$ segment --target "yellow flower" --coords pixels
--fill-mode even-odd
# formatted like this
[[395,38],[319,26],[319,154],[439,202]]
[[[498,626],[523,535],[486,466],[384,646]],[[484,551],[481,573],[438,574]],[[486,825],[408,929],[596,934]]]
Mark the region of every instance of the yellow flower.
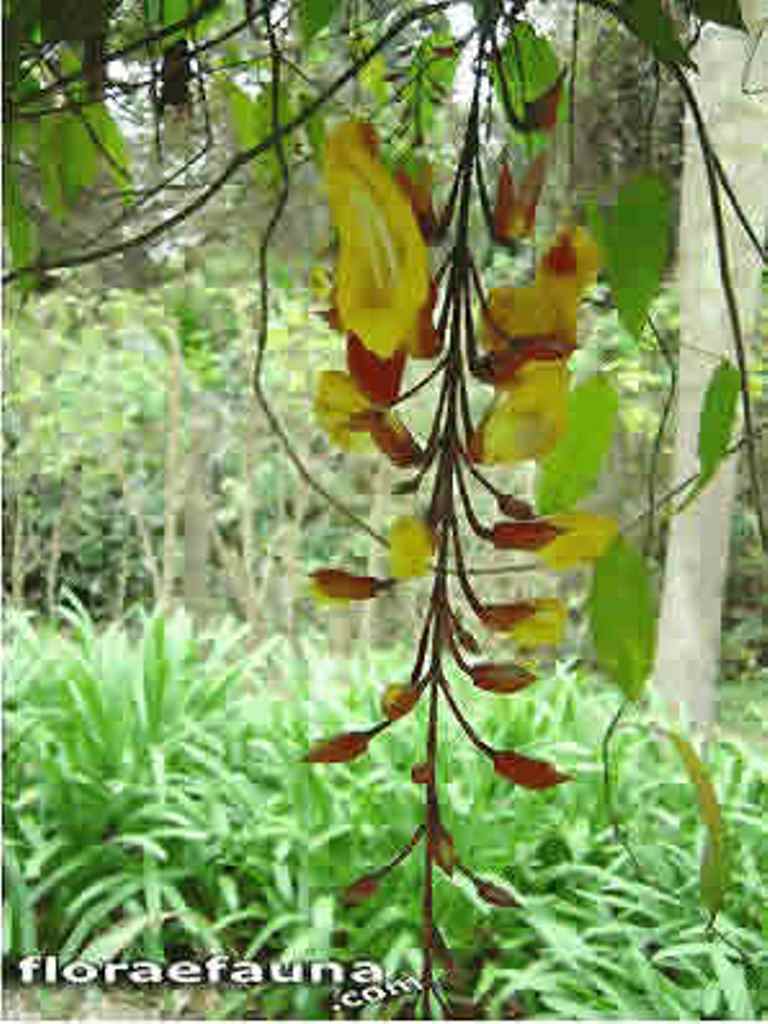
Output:
[[551,515],[547,517],[547,521],[562,531],[557,537],[537,552],[551,569],[564,569],[569,568],[583,561],[591,561],[599,558],[613,541],[618,531],[618,523],[609,517],[582,512],[574,512]]
[[481,443],[480,461],[487,463],[512,463],[529,459],[538,459],[549,453],[563,434],[566,426],[569,373],[562,360],[539,361],[533,360],[523,365],[505,390],[499,392],[494,402],[479,428]]
[[490,291],[482,342],[487,349],[502,351],[510,346],[508,339],[523,338],[553,338],[576,345],[577,309],[583,292],[595,282],[600,263],[598,246],[583,227],[564,227],[559,230],[553,243],[540,260],[533,285],[522,287],[501,287]]
[[554,338],[572,344],[576,344],[576,322],[577,298],[550,294],[547,286],[543,282],[523,287],[501,287],[490,291],[488,308],[486,312],[482,340],[486,349],[502,351],[510,347],[508,339],[523,338]]
[[563,308],[577,305],[584,291],[595,283],[600,265],[600,254],[596,243],[584,228],[567,226],[559,230],[553,243],[542,258],[537,269],[536,282],[557,306]]
[[521,646],[530,647],[557,645],[562,641],[568,611],[558,598],[540,598],[526,602],[534,606],[535,610],[533,614],[511,625],[507,633]]
[[411,516],[402,516],[395,520],[390,529],[389,538],[391,572],[393,577],[403,579],[426,575],[434,550],[434,537],[431,529],[424,520]]
[[367,411],[371,406],[371,402],[359,389],[350,375],[339,371],[322,371],[318,376],[314,405],[315,418],[327,433],[331,441],[346,451],[355,452],[369,452],[373,450],[373,445],[367,432],[353,429],[352,419],[355,415]]
[[422,307],[427,299],[429,284],[428,253],[408,199],[377,157],[370,126],[360,122],[347,122],[338,126],[328,137],[325,154],[325,177],[332,217],[339,234],[340,248],[336,280],[336,303],[343,328],[356,334],[367,348],[382,358],[390,358],[413,330]]

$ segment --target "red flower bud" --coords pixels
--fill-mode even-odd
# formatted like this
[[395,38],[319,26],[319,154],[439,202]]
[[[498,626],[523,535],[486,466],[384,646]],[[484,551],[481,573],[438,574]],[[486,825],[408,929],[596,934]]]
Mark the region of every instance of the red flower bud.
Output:
[[527,687],[536,681],[536,676],[524,668],[513,663],[482,663],[472,666],[471,673],[474,685],[484,690],[499,693],[512,693]]
[[494,753],[493,758],[494,768],[496,772],[516,784],[531,789],[547,789],[569,780],[571,776],[558,772],[554,766],[550,763],[526,757],[513,751],[499,751]]
[[387,586],[387,582],[373,577],[354,575],[342,570],[330,569],[318,569],[311,576],[315,590],[326,597],[333,599],[352,600],[366,600],[374,597],[379,591]]
[[488,881],[479,879],[475,879],[475,889],[479,897],[486,902],[495,906],[508,908],[520,906],[519,902],[515,899],[511,892],[505,888]]
[[496,548],[535,551],[552,542],[561,532],[557,527],[543,519],[526,521],[504,522],[495,524],[491,531],[491,540]]
[[510,495],[497,495],[497,504],[500,512],[509,517],[516,520],[526,520],[534,518],[534,511],[530,504],[522,500],[516,498]]
[[515,201],[515,192],[512,177],[507,163],[503,162],[500,168],[496,199],[493,218],[493,226],[494,234],[498,239],[507,240]]
[[395,720],[404,716],[415,706],[421,695],[421,690],[412,686],[401,686],[396,684],[387,688],[382,698],[382,711],[388,719]]
[[525,619],[535,614],[536,609],[533,604],[525,602],[516,602],[515,603],[488,605],[484,606],[479,615],[484,624],[491,630],[504,632],[516,623]]
[[472,633],[466,629],[463,625],[454,620],[453,625],[453,634],[460,645],[467,651],[475,655],[479,655],[481,651],[480,645]]
[[373,896],[378,889],[379,885],[379,879],[374,875],[368,875],[360,878],[346,888],[343,895],[343,902],[347,905],[358,905]]
[[336,735],[326,740],[319,741],[313,745],[303,760],[309,763],[334,763],[351,761],[365,752],[370,742],[370,734],[365,731],[355,731]]

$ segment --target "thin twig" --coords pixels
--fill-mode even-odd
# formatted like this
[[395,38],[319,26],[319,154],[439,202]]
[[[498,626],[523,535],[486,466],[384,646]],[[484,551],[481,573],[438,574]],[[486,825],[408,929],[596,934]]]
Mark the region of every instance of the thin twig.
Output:
[[2,283],[8,284],[27,273],[69,268],[90,264],[143,245],[160,237],[179,224],[184,222],[206,205],[240,169],[266,152],[277,148],[286,138],[303,125],[350,81],[383,49],[411,23],[443,10],[451,4],[452,0],[438,0],[436,2],[418,7],[402,16],[382,37],[328,86],[286,123],[277,125],[262,141],[235,155],[220,174],[192,201],[151,228],[132,237],[102,248],[53,261],[42,261],[14,269],[3,276]]

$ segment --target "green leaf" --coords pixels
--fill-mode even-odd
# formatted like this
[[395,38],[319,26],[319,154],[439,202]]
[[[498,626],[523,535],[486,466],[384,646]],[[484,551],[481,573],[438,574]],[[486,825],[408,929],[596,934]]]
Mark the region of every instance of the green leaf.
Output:
[[[280,164],[276,155],[273,150],[269,150],[252,162],[252,170],[256,184],[274,186],[281,180]],[[260,141],[272,134],[272,88],[264,88],[255,102],[256,142]],[[280,88],[278,98],[278,116],[280,125],[290,120],[291,114],[288,95],[285,89]],[[288,142],[284,139],[284,144],[288,147]]]
[[[168,27],[186,19],[191,14],[198,5],[194,0],[160,0],[158,5],[162,19],[162,23],[164,27]],[[163,43],[167,43],[166,39]]]
[[[496,65],[492,65],[492,78],[497,100],[502,110],[504,106],[504,92],[501,72],[503,70],[506,89],[515,116],[521,120],[525,113],[525,104],[534,101],[548,91],[555,83],[561,71],[560,64],[550,41],[544,36],[538,34],[531,24],[520,21],[510,34],[501,51],[501,70]],[[540,131],[525,135],[527,142],[538,140],[539,145],[546,144],[548,136]],[[561,97],[560,114],[568,107]],[[513,136],[520,135],[512,131]]]
[[714,476],[730,445],[736,413],[741,379],[739,371],[727,359],[723,359],[713,373],[704,396],[700,416],[698,447],[700,474],[690,494],[677,510],[677,515],[688,507]]
[[403,98],[409,117],[415,128],[417,142],[421,141],[432,127],[435,107],[450,95],[458,62],[455,40],[449,32],[437,31],[421,42],[416,52],[410,72],[410,80],[403,92]]
[[60,166],[60,176],[65,200],[70,207],[75,201],[81,189],[92,184],[99,172],[99,154],[95,144],[83,120],[79,115],[61,115],[60,134],[60,149],[58,155]]
[[669,248],[670,206],[668,188],[658,176],[648,174],[639,176],[622,187],[613,210],[591,218],[597,223],[596,235],[604,253],[606,270],[621,322],[628,332],[639,337],[651,302],[658,291]]
[[[148,914],[142,914],[116,926],[103,933],[86,946],[80,955],[80,959],[90,962],[108,961],[114,959],[122,950],[131,945],[136,938],[146,929],[156,923],[156,918]],[[171,915],[162,915],[166,917]]]
[[125,187],[125,199],[130,200],[132,194],[130,190],[131,177],[129,152],[124,138],[118,126],[103,103],[96,103],[83,108],[82,113],[98,142],[97,148],[107,169],[118,186]]
[[[226,96],[228,101],[230,117],[236,141],[241,150],[250,149],[272,133],[272,95],[270,87],[263,89],[256,99],[251,99],[247,94],[231,81],[224,81],[220,87]],[[280,180],[280,166],[276,155],[270,150],[251,161],[250,165],[256,183],[261,186],[265,185],[272,186]],[[281,89],[278,99],[279,117],[281,124],[290,119],[290,112],[287,93]]]
[[699,457],[702,477],[711,478],[725,455],[731,440],[740,388],[741,378],[738,369],[727,359],[723,359],[713,373],[706,391],[700,417],[699,434]]
[[692,746],[686,739],[673,731],[667,730],[666,734],[676,749],[681,759],[687,775],[696,788],[701,819],[715,840],[719,841],[722,836],[722,817],[714,788],[705,766]]
[[700,889],[702,902],[713,918],[718,914],[722,908],[724,896],[728,881],[727,865],[722,844],[715,842],[709,834],[703,850],[700,868]]
[[697,17],[703,21],[710,21],[725,26],[743,30],[747,29],[742,18],[740,5],[738,0],[690,0],[690,4]]
[[569,396],[568,421],[567,431],[551,454],[543,460],[537,482],[536,505],[540,514],[546,515],[567,510],[592,489],[598,477],[603,460],[610,446],[615,427],[619,396],[603,376],[595,375],[574,389]]
[[[209,0],[144,0],[144,17],[149,24],[165,28],[186,20],[197,12],[204,5],[210,9],[194,23],[195,29],[200,35],[220,20],[226,6],[221,0],[209,6]],[[190,30],[190,26],[185,26],[163,37],[161,45],[164,50],[180,39],[186,38]]]
[[21,193],[16,176],[12,168],[5,166],[3,178],[3,222],[14,268],[31,265],[38,255],[38,234],[36,225],[31,219],[22,201]]
[[301,0],[299,13],[302,35],[305,42],[309,42],[314,36],[329,24],[338,7],[338,0]]
[[696,65],[690,58],[677,36],[674,24],[661,6],[660,0],[623,0],[620,6],[626,24],[637,37],[649,46],[655,56],[661,61],[667,63],[678,63],[685,67],[696,69]]
[[256,109],[254,101],[239,87],[232,81],[225,79],[221,81],[219,87],[225,96],[228,104],[229,114],[236,142],[241,149],[249,149],[258,142]]
[[700,888],[702,901],[714,919],[721,908],[727,883],[727,870],[722,815],[714,788],[706,767],[689,741],[674,731],[663,730],[678,752],[687,775],[696,789],[700,817],[707,830],[707,838],[700,865]]
[[386,81],[387,67],[386,62],[381,54],[376,54],[366,65],[360,73],[359,78],[361,84],[372,96],[375,101],[380,104],[386,103],[389,95],[389,89]]
[[40,133],[39,166],[41,177],[43,197],[49,212],[55,219],[62,220],[66,212],[59,159],[61,131],[60,127],[61,119],[60,115],[52,115],[42,118]]
[[591,631],[599,666],[619,687],[628,699],[639,700],[652,667],[655,647],[655,604],[650,580],[642,556],[620,536],[595,565],[589,602]]
[[[743,1020],[748,1021],[757,1019],[756,1009],[753,1005],[749,990],[752,986],[747,983],[743,966],[732,962],[726,955],[721,945],[713,945],[711,952],[711,960],[727,1005],[728,1012],[727,1019]],[[755,976],[759,970],[755,968]],[[757,986],[752,990],[757,992]]]

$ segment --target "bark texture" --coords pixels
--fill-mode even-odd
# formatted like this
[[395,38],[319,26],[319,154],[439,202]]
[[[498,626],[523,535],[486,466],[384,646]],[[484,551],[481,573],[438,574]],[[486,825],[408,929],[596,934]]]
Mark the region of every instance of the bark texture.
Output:
[[[731,517],[737,484],[737,460],[729,459],[702,495],[681,515],[672,518],[669,530],[655,674],[656,686],[675,710],[682,709],[691,722],[705,728],[715,720],[723,595],[727,567]],[[673,464],[673,480],[683,479],[698,471],[697,449],[700,408],[708,381],[721,356],[727,356],[735,363],[732,333],[720,276],[716,240],[703,158],[692,118],[687,113],[685,125],[684,173],[682,189],[679,264],[681,318],[678,417]],[[693,55],[701,72],[691,78],[711,139],[738,198],[760,238],[765,235],[768,115],[760,100],[741,94],[741,76],[748,48],[744,33],[707,25]],[[760,283],[760,260],[723,196],[729,263],[745,340],[753,345]]]

